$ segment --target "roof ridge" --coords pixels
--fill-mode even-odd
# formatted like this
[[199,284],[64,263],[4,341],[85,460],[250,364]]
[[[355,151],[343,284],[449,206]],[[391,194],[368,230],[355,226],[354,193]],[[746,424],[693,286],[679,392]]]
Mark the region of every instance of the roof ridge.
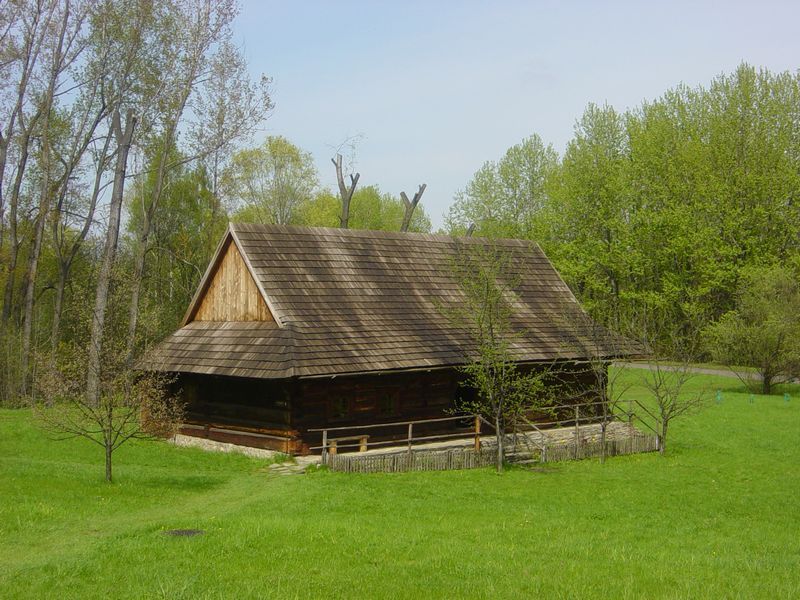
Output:
[[366,239],[378,239],[382,238],[393,239],[409,238],[423,240],[449,242],[484,243],[488,241],[494,243],[525,245],[540,246],[536,241],[519,238],[492,238],[480,236],[458,236],[441,233],[407,232],[370,229],[348,229],[333,227],[287,225],[232,222],[228,224],[231,230],[246,232],[262,231],[266,233],[290,233],[323,234]]

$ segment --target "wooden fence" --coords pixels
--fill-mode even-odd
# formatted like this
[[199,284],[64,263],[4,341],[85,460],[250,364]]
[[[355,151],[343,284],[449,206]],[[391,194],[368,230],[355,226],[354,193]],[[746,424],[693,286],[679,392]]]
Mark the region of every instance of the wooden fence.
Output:
[[[538,459],[541,462],[546,463],[589,458],[598,458],[602,456],[603,444],[600,440],[573,444],[546,445]],[[638,453],[653,452],[658,450],[658,438],[653,435],[635,434],[625,438],[606,440],[605,444],[606,450],[605,457]]]
[[422,471],[435,471],[465,469],[484,467],[495,464],[496,458],[496,451],[492,449],[475,450],[475,448],[463,447],[444,450],[428,451],[418,450],[379,454],[332,454],[328,456],[327,463],[330,470],[359,473]]
[[[355,473],[422,471],[436,471],[477,468],[491,466],[496,463],[496,445],[485,444],[479,451],[469,447],[454,448],[442,450],[417,450],[378,454],[361,453],[339,454],[330,454],[327,458],[327,465],[331,470]],[[600,457],[602,452],[602,442],[598,441],[547,445],[531,453],[509,454],[509,462],[538,463],[548,463],[596,457]],[[605,442],[607,457],[629,454],[658,451],[657,436],[636,434],[621,439],[610,439]]]

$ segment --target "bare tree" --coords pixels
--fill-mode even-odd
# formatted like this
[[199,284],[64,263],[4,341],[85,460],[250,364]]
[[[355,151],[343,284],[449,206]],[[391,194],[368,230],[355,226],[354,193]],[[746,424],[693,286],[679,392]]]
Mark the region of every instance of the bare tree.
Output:
[[340,228],[348,229],[350,204],[361,173],[357,173],[349,175],[351,183],[348,187],[345,182],[342,163],[343,159],[341,154],[337,153],[335,157],[330,160],[335,166],[339,191],[342,204],[342,210],[340,218]]
[[655,410],[652,414],[647,410],[648,415],[654,420],[657,432],[659,452],[663,455],[666,450],[669,429],[674,419],[699,411],[707,402],[709,396],[705,388],[694,388],[690,384],[696,375],[693,365],[699,355],[700,343],[697,327],[687,327],[679,331],[665,330],[667,320],[659,317],[659,313],[647,310],[642,310],[633,316],[636,331],[642,344],[651,351],[646,368],[637,369],[640,384],[650,392]]
[[605,462],[608,425],[617,418],[623,398],[632,386],[631,380],[627,377],[623,368],[610,369],[612,359],[644,353],[644,347],[608,329],[587,315],[573,315],[569,322],[561,322],[562,329],[566,334],[563,351],[567,360],[576,360],[576,368],[582,368],[589,378],[588,384],[583,382],[575,396],[576,402],[587,400],[586,412],[599,421],[601,432],[601,463]]
[[401,192],[400,196],[403,202],[405,210],[401,227],[401,232],[407,232],[410,226],[413,214],[426,188],[426,184],[422,184],[414,195],[413,200],[409,200],[405,192]]
[[105,463],[105,480],[112,482],[112,459],[114,451],[129,440],[169,436],[175,433],[183,417],[183,404],[167,393],[173,380],[156,373],[140,373],[133,376],[123,360],[124,344],[120,344],[118,337],[115,343],[106,347],[102,379],[99,383],[96,399],[89,401],[84,391],[85,355],[82,348],[74,344],[61,348],[57,360],[47,360],[37,381],[37,399],[34,404],[35,413],[41,423],[58,439],[81,437],[89,440],[103,448]]

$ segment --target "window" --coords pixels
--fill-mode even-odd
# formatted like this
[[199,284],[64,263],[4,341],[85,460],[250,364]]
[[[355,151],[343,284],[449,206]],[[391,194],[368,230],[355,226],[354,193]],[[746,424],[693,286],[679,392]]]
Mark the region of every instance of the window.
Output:
[[397,406],[396,397],[394,394],[386,393],[379,398],[378,405],[378,413],[382,415],[392,415],[396,414],[397,410]]
[[347,417],[349,413],[349,408],[347,399],[343,397],[336,397],[331,400],[329,404],[329,417],[331,420],[342,419]]

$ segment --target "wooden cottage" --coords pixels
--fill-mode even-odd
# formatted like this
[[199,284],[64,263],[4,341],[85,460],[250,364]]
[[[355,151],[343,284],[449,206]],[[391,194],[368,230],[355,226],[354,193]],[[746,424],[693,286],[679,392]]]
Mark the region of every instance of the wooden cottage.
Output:
[[177,374],[177,385],[188,406],[184,434],[301,454],[320,444],[319,428],[433,418],[451,414],[459,395],[466,393],[458,369],[475,348],[469,334],[442,314],[465,299],[454,273],[454,259],[473,245],[489,245],[509,258],[508,276],[514,278],[511,322],[518,334],[511,340],[511,350],[518,363],[532,366],[560,362],[562,374],[573,370],[576,386],[588,373],[579,364],[591,355],[616,356],[630,353],[625,347],[603,348],[587,337],[575,344],[576,325],[590,322],[570,291],[538,246],[528,241],[461,238],[438,235],[243,224],[230,225],[186,313],[181,328],[161,342],[147,357],[142,368]]

